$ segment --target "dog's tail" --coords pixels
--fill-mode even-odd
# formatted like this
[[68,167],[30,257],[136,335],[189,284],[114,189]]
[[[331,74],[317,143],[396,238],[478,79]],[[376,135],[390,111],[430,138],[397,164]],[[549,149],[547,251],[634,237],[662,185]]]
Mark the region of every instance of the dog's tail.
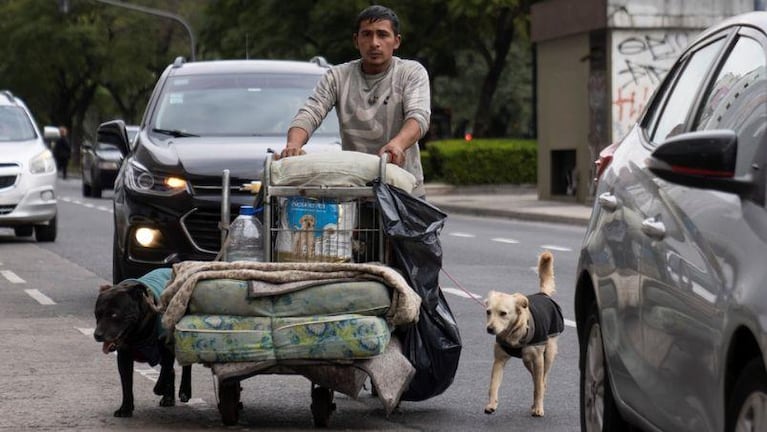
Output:
[[553,267],[553,254],[549,251],[545,251],[539,256],[538,265],[538,271],[540,286],[540,291],[547,295],[551,296],[556,292],[555,287],[555,281]]

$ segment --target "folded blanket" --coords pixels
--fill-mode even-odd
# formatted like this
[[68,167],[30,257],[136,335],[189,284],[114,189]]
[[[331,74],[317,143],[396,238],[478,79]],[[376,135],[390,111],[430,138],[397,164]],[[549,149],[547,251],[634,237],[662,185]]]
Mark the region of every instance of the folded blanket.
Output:
[[[173,265],[173,278],[167,286],[160,297],[164,311],[162,322],[166,329],[172,330],[185,313],[194,288],[199,280],[216,279],[256,280],[275,284],[309,280],[377,278],[393,289],[392,296],[392,306],[388,311],[386,317],[388,323],[395,326],[417,323],[420,308],[421,298],[408,284],[399,272],[385,265],[368,263],[269,263],[244,261],[222,262],[185,261]],[[284,291],[277,288],[273,294]]]

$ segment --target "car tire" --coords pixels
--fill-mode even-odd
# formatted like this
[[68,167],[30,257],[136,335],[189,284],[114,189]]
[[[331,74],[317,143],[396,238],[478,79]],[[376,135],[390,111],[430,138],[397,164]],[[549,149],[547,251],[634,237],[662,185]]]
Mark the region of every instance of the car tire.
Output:
[[736,380],[732,393],[729,398],[728,402],[726,431],[730,432],[739,431],[760,431],[767,430],[767,376],[761,354],[746,364]]
[[51,242],[55,241],[57,234],[57,217],[52,218],[47,225],[36,225],[34,228],[34,232],[36,241],[41,242]]
[[102,183],[100,178],[100,174],[96,173],[92,173],[91,196],[94,198],[102,198]]
[[14,227],[14,233],[16,237],[28,237],[32,235],[34,230],[32,225],[28,225],[30,226],[22,226]]
[[113,255],[112,272],[113,284],[117,284],[123,280],[125,272],[123,267],[119,249],[118,238],[115,226],[115,231],[113,235]]
[[580,409],[581,431],[588,432],[627,431],[634,430],[620,415],[615,402],[609,379],[608,366],[605,359],[601,329],[598,312],[596,305],[592,305],[586,318],[583,333],[584,339],[580,341]]
[[85,182],[84,178],[82,184],[82,195],[85,197],[90,197],[91,195],[91,186]]

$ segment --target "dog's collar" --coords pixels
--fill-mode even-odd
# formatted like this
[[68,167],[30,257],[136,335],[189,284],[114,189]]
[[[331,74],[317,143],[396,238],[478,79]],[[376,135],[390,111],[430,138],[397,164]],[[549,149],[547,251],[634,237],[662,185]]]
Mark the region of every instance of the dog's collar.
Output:
[[507,332],[503,332],[497,335],[496,339],[498,343],[502,346],[514,349],[518,349],[529,345],[532,340],[535,333],[535,323],[533,319],[529,318],[526,323],[527,328],[525,334],[519,340],[515,345],[518,345],[515,347],[510,343],[506,341],[507,337],[512,335],[518,327],[513,327]]

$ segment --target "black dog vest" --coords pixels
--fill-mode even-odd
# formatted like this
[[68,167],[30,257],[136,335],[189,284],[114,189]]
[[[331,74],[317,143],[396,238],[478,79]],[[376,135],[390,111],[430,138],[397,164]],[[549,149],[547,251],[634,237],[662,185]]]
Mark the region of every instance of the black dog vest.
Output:
[[522,341],[520,347],[514,347],[497,336],[496,341],[499,345],[508,355],[519,358],[522,358],[521,352],[523,347],[537,345],[545,344],[548,338],[560,334],[564,331],[564,319],[559,305],[550,297],[543,293],[538,293],[527,296],[531,318],[528,329],[528,333]]

